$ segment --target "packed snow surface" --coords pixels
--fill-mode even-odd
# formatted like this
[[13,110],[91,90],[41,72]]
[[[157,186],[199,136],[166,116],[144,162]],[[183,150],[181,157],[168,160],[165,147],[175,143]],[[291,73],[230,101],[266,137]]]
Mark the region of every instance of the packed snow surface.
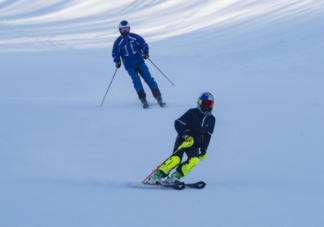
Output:
[[[162,226],[212,226],[287,227],[324,227],[324,139],[324,71],[323,67],[324,51],[324,1],[299,0],[229,1],[156,1],[50,0],[46,1],[18,0],[0,0],[0,226],[11,227],[39,227]],[[210,91],[215,97],[214,114],[217,121],[208,151],[208,157],[182,180],[186,182],[204,181],[208,185],[202,190],[145,190],[127,187],[129,182],[139,183],[171,154],[176,135],[173,122],[190,108],[196,107],[197,96],[204,91]],[[150,58],[176,86],[171,84],[150,62],[146,62],[162,93],[166,108],[159,108],[148,87],[144,85],[151,108],[143,110],[129,76],[122,66],[117,72],[104,104],[100,105],[116,68],[111,57],[112,44],[118,36],[118,23],[125,18],[130,22],[132,31],[143,36],[150,45]]]

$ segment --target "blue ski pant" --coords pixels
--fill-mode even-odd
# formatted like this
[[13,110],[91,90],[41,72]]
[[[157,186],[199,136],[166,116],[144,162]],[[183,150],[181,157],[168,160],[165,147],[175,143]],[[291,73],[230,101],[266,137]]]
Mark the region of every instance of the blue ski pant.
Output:
[[136,68],[130,67],[126,69],[128,73],[132,79],[134,86],[135,89],[137,93],[141,91],[143,89],[142,84],[140,80],[139,76],[136,71],[136,70],[140,70],[142,73],[143,78],[147,84],[148,84],[151,89],[151,90],[158,89],[158,86],[154,79],[151,75],[145,63]]

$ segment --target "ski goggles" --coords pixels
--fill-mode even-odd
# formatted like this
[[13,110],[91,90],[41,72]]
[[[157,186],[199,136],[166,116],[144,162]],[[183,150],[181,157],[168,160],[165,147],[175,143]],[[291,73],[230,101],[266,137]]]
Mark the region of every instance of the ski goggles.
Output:
[[206,107],[212,108],[214,106],[214,102],[210,100],[199,100],[199,104],[200,102],[201,106]]
[[120,29],[120,30],[123,34],[125,32],[129,32],[130,30],[130,28],[128,27],[123,27],[121,28]]

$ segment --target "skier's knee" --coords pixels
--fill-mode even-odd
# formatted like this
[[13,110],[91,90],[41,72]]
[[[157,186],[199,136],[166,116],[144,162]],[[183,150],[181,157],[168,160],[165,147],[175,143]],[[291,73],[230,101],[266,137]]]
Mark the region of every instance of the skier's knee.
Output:
[[175,167],[180,163],[180,157],[176,156],[173,156],[167,160],[159,169],[160,170],[166,174],[166,175]]
[[181,172],[183,176],[186,176],[199,162],[200,161],[199,158],[195,157],[188,159],[181,167],[181,171],[178,172]]

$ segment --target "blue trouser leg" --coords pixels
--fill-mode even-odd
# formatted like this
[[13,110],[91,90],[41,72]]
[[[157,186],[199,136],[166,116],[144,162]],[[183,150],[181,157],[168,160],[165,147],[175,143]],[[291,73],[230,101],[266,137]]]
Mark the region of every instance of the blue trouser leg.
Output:
[[141,65],[137,68],[142,72],[142,75],[145,81],[149,86],[152,90],[157,89],[158,89],[158,86],[154,79],[151,75],[148,69],[148,68],[145,63]]
[[126,69],[128,73],[132,79],[134,86],[135,89],[138,95],[140,100],[142,100],[146,98],[146,94],[145,93],[140,79],[138,73],[142,76],[146,83],[148,84],[152,91],[153,95],[158,101],[161,100],[161,94],[158,88],[158,86],[154,79],[151,75],[149,71],[147,66],[144,64],[143,64],[135,68],[131,67],[130,67]]
[[128,73],[132,79],[134,86],[135,89],[137,93],[141,91],[143,88],[139,77],[134,68],[131,67],[126,69]]

